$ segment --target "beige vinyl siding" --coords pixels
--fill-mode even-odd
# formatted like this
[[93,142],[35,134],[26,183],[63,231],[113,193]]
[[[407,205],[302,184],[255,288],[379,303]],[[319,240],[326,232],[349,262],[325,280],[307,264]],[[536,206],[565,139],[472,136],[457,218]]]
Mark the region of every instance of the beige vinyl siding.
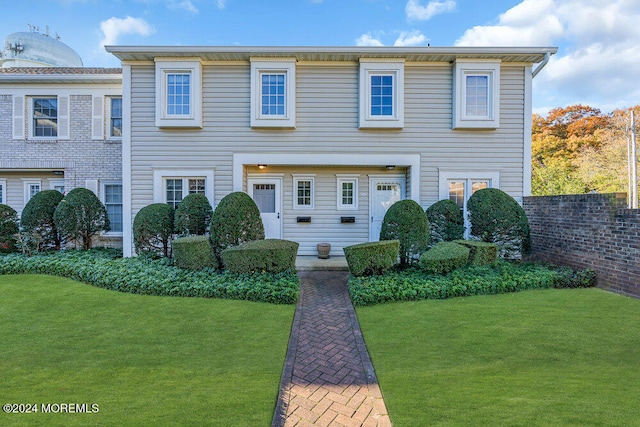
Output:
[[[233,174],[241,174],[245,189],[247,170],[257,165],[246,165],[241,171],[233,171],[233,153],[298,154],[307,161],[315,155],[332,155],[337,159],[364,153],[382,155],[419,154],[420,170],[401,170],[409,177],[420,174],[420,188],[406,187],[407,195],[415,194],[424,208],[438,200],[438,171],[499,171],[500,187],[516,198],[522,197],[523,178],[522,174],[524,122],[524,65],[503,65],[501,69],[501,98],[500,127],[496,130],[452,130],[452,65],[447,63],[406,63],[405,68],[405,125],[403,129],[381,130],[358,130],[359,63],[338,62],[299,62],[296,67],[296,129],[263,129],[250,127],[250,62],[206,63],[203,67],[203,129],[160,129],[155,126],[155,89],[154,64],[132,64],[132,214],[153,201],[153,169],[175,168],[183,170],[215,168],[214,203],[233,190]],[[307,167],[296,168],[291,164],[278,169],[269,165],[268,172],[285,171],[283,194],[291,184],[291,172],[316,173],[316,200],[318,213],[311,224],[297,225],[289,195],[283,198],[284,215],[283,238],[304,242],[307,247],[324,240],[320,230],[335,229],[335,248],[357,239],[368,241],[368,222],[356,220],[356,224],[339,224],[330,219],[331,215],[339,217],[343,211],[335,211],[336,197],[335,173],[338,169],[360,174],[358,218],[368,216],[368,179],[360,168],[337,168],[324,164],[314,172]],[[379,173],[385,173],[384,165],[370,165]],[[315,232],[306,234],[303,226]],[[341,236],[355,236],[339,240]]]
[[50,180],[59,181],[65,179],[48,172],[4,172],[0,174],[0,181],[6,181],[5,194],[5,199],[4,203],[15,209],[19,216],[27,202],[25,199],[25,182],[34,181],[39,181],[41,184],[41,190],[50,190]]

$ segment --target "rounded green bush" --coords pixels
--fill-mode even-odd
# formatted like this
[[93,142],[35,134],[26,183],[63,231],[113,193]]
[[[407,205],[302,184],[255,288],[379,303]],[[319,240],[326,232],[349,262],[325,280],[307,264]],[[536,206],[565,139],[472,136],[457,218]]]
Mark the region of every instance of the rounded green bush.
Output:
[[64,238],[80,242],[82,248],[86,250],[92,248],[92,240],[94,236],[103,231],[108,231],[110,226],[106,208],[93,192],[85,188],[75,188],[68,193],[58,205],[54,213],[54,221],[59,232]]
[[513,197],[499,189],[489,188],[476,191],[470,198],[467,205],[471,227],[471,235],[477,237],[483,241],[495,243],[499,245],[499,256],[508,259],[519,259],[530,249],[530,232],[528,220],[524,210]]
[[0,253],[8,253],[16,251],[16,236],[19,231],[17,212],[11,207],[0,203]]
[[439,242],[430,249],[421,255],[419,262],[420,268],[430,273],[439,274],[445,274],[457,268],[465,266],[468,262],[470,250],[466,247],[452,242]]
[[427,217],[429,221],[431,232],[431,238],[433,242],[458,240],[463,238],[464,232],[464,220],[462,211],[455,202],[449,199],[443,199],[430,206],[426,211]]
[[241,192],[233,192],[224,197],[217,206],[213,214],[210,227],[211,243],[219,265],[223,265],[221,257],[221,252],[225,249],[232,246],[236,246],[247,242],[264,239],[265,235],[263,225],[258,207],[248,194]]
[[23,238],[33,241],[34,248],[38,251],[53,249],[59,250],[62,243],[63,243],[54,220],[54,214],[57,207],[64,197],[59,191],[53,190],[44,190],[34,195],[26,204],[21,214],[20,225],[22,229]]
[[415,200],[405,199],[396,202],[388,209],[384,217],[380,234],[380,240],[399,240],[400,244],[399,250],[400,262],[401,266],[406,266],[416,262],[420,254],[424,252],[428,247],[430,239],[430,228],[428,219],[425,212]]
[[175,212],[175,216],[174,229],[176,234],[184,236],[191,235],[202,235],[206,234],[213,213],[213,209],[205,194],[189,194],[181,201]]
[[170,242],[173,236],[174,214],[174,209],[167,204],[160,203],[144,206],[136,215],[133,222],[133,230],[135,246],[138,253],[161,253],[166,257],[170,257]]

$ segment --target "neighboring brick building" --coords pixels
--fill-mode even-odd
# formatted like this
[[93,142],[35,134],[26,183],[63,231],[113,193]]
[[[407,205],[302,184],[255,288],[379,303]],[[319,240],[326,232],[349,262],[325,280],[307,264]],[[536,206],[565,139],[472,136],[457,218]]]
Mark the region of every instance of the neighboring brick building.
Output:
[[121,163],[122,95],[122,71],[118,68],[25,67],[0,69],[0,203],[7,204],[20,213],[31,196],[42,190],[53,189],[65,192],[77,187],[85,187],[95,192],[107,207],[113,230],[101,237],[101,245],[122,246],[122,168]]

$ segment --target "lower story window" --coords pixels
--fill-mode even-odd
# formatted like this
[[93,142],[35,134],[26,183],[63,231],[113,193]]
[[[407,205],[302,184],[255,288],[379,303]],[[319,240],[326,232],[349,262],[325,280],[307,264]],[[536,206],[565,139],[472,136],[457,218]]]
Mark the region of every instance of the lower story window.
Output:
[[6,197],[6,181],[2,180],[0,180],[0,204],[7,204]]
[[31,198],[41,191],[41,181],[37,180],[39,181],[28,181],[24,183],[25,187],[25,192],[24,201],[25,205]]
[[313,209],[314,205],[314,179],[311,177],[294,177],[294,189],[295,193],[294,198],[294,208],[307,209]]
[[173,207],[174,209],[177,208],[181,201],[189,194],[205,194],[205,178],[192,177],[194,178],[167,178],[165,181],[165,185],[166,203]]
[[449,199],[454,201],[461,209],[466,210],[466,204],[469,198],[472,194],[481,189],[489,188],[490,184],[490,180],[479,180],[468,179],[464,180],[449,180]]
[[337,208],[342,210],[353,209],[357,209],[358,207],[357,195],[358,189],[358,180],[357,176],[337,175],[338,188],[337,189],[338,195],[337,204]]
[[103,194],[104,202],[107,212],[108,217],[110,222],[111,232],[116,233],[121,233],[123,230],[123,212],[122,205],[123,201],[122,192],[122,184],[106,183],[103,188],[104,188]]

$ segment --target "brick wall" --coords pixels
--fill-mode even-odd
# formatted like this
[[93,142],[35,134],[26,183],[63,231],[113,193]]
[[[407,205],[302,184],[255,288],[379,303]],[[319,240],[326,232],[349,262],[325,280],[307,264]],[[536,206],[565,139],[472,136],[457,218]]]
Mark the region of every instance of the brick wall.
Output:
[[530,258],[562,265],[567,265],[577,268],[588,268],[596,271],[599,287],[624,294],[640,297],[640,210],[627,209],[626,194],[622,193],[532,197],[524,197],[523,206],[529,219],[532,236],[532,250]]

